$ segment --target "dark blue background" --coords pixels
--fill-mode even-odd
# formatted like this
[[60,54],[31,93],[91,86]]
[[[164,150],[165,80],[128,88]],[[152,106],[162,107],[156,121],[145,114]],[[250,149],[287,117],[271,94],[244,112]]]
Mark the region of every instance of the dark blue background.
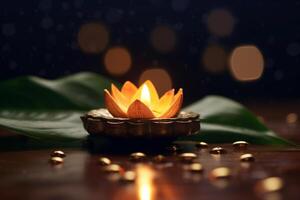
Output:
[[[124,76],[117,78],[121,81],[129,79],[137,82],[138,77],[145,68],[157,64],[165,67],[173,78],[174,87],[184,87],[187,101],[192,101],[208,94],[216,94],[225,95],[236,99],[259,98],[299,98],[300,60],[300,1],[291,0],[287,1],[262,0],[246,1],[186,0],[165,1],[159,0],[83,0],[65,1],[61,0],[23,1],[10,0],[0,2],[0,53],[1,79],[7,79],[22,75],[36,75],[49,78],[53,78],[81,71],[93,71],[114,78],[106,72],[101,61],[105,52],[94,55],[84,54],[77,45],[77,35],[81,25],[90,22],[100,22],[106,25],[110,31],[110,41],[107,48],[117,45],[126,46],[132,54],[133,60],[133,68]],[[205,48],[211,44],[221,45],[228,52],[240,44],[254,44],[262,51],[265,61],[265,70],[263,76],[258,81],[243,83],[235,80],[228,71],[220,74],[212,74],[207,72],[200,67],[200,58]],[[204,22],[205,16],[214,9],[225,9],[231,12],[236,21],[232,34],[226,37],[218,37],[210,34]],[[168,54],[161,54],[153,49],[149,43],[149,34],[154,27],[161,24],[170,26],[176,31],[178,42],[175,50]]]

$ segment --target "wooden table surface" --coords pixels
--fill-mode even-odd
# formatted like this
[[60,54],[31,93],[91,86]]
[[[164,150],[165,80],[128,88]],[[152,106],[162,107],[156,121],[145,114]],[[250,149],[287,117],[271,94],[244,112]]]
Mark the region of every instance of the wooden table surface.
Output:
[[[266,199],[270,200],[291,199],[300,199],[300,150],[295,148],[279,148],[249,145],[247,150],[234,150],[231,144],[209,144],[209,149],[192,149],[197,155],[196,161],[201,163],[203,167],[203,173],[192,173],[184,169],[189,165],[180,162],[178,156],[179,152],[169,152],[166,156],[167,162],[163,164],[153,162],[153,155],[148,155],[145,161],[136,163],[129,160],[129,155],[103,154],[91,154],[84,149],[61,149],[67,154],[62,165],[51,165],[48,160],[53,149],[41,150],[13,151],[6,151],[0,152],[0,199],[35,199],[58,200],[81,199],[89,200],[98,199],[131,200],[138,199],[142,200],[161,199],[173,200],[182,199]],[[272,111],[272,107],[262,108],[253,111],[264,117],[267,124],[274,129],[281,135],[295,141],[300,141],[300,133],[298,124],[287,124],[285,120],[286,114],[295,110],[282,109],[282,114],[277,113],[281,111]],[[124,170],[133,170],[136,174],[135,182],[128,182],[120,181],[120,174],[106,173],[98,163],[99,156],[107,156],[115,163],[120,164]],[[281,190],[269,193],[261,184],[266,177],[279,177],[284,182]],[[231,171],[232,177],[221,179],[213,178],[211,172],[217,167],[228,167]],[[216,146],[222,146],[228,153],[217,156],[210,154],[209,150]],[[255,158],[254,162],[245,163],[238,160],[243,153],[252,153]]]

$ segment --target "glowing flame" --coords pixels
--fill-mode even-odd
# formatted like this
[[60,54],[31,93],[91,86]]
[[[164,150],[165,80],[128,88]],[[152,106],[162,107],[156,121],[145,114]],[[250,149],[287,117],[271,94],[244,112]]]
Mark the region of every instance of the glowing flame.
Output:
[[154,190],[153,183],[154,174],[151,168],[150,168],[146,166],[142,165],[137,167],[137,173],[138,177],[137,182],[137,187],[138,195],[140,200],[149,200],[153,199]]
[[111,92],[106,89],[104,91],[105,95],[104,96],[106,106],[108,110],[112,115],[116,117],[129,118],[144,119],[159,118],[170,118],[176,116],[180,110],[182,104],[183,98],[183,90],[180,88],[176,94],[173,88],[168,91],[162,96],[160,98],[155,87],[151,81],[147,80],[138,88],[132,83],[128,81],[122,87],[121,91],[114,85],[112,83]]
[[148,87],[145,83],[142,87],[141,96],[140,95],[140,100],[148,106],[151,106],[151,95]]

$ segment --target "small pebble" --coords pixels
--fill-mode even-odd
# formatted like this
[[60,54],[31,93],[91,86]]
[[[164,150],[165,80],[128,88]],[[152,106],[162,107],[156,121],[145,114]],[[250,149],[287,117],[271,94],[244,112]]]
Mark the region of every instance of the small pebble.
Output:
[[237,141],[232,144],[235,149],[246,149],[248,146],[249,145],[248,142],[244,141]]
[[112,164],[105,166],[104,171],[110,173],[119,173],[122,169],[120,165],[116,164]]
[[213,147],[215,148],[211,149],[210,153],[213,154],[225,154],[226,152],[226,150],[221,147]]
[[198,142],[194,145],[198,148],[208,148],[208,144],[204,142]]
[[279,177],[269,177],[267,178],[266,178],[257,182],[255,186],[255,188],[258,192],[265,193],[276,192],[282,189],[284,185],[284,184],[283,180]]
[[130,160],[133,161],[137,162],[144,161],[144,160],[146,157],[146,155],[144,153],[140,152],[136,152],[131,154],[130,155]]
[[51,157],[57,157],[64,158],[66,156],[64,152],[60,150],[56,150],[51,153]]
[[251,162],[255,161],[255,159],[253,155],[249,153],[248,154],[244,154],[240,156],[240,161],[245,162]]
[[123,182],[134,182],[136,178],[136,173],[133,171],[126,171],[122,176],[120,180]]
[[63,158],[59,157],[51,157],[49,161],[50,161],[51,164],[55,165],[62,164],[64,162]]
[[225,167],[221,167],[213,169],[210,173],[211,177],[212,178],[216,179],[225,178],[230,178],[231,176],[231,170],[229,168]]
[[183,153],[179,155],[180,160],[183,162],[192,162],[196,157],[197,159],[197,155],[194,153]]
[[101,157],[98,159],[98,163],[102,166],[106,166],[111,164],[111,160],[109,158],[105,157]]

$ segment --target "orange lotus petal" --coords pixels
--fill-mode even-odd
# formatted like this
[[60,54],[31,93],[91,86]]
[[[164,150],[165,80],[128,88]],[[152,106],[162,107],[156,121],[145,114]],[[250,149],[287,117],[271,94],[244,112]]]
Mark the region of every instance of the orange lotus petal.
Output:
[[155,88],[151,81],[148,80],[144,82],[138,89],[134,96],[132,97],[131,102],[135,101],[137,99],[141,100],[142,98],[143,89],[145,89],[145,85],[146,86],[149,92],[150,99],[149,103],[151,104],[149,105],[156,105],[159,101],[159,97]]
[[149,80],[148,80],[143,84],[146,84],[150,92],[151,103],[152,105],[156,105],[159,101],[159,97],[156,89],[152,82]]
[[114,98],[111,95],[108,90],[105,89],[104,92],[104,98],[106,106],[106,107],[111,114],[115,117],[123,117],[123,118],[127,117],[126,112],[125,113],[124,108],[122,109],[120,105],[118,105]]
[[147,119],[153,118],[155,117],[151,110],[147,107],[144,103],[137,99],[130,105],[128,109],[127,114],[129,118],[137,118],[142,119],[140,118]]
[[125,97],[129,100],[134,96],[138,89],[137,88],[132,82],[128,81],[126,81],[122,87],[121,92]]
[[159,99],[158,105],[157,103],[153,109],[155,112],[159,113],[163,113],[168,109],[172,102],[174,97],[174,89],[172,89],[168,91]]
[[111,86],[111,90],[112,96],[118,104],[120,104],[126,108],[129,106],[129,101],[119,90],[113,83]]
[[179,89],[179,90],[175,96],[173,101],[171,105],[167,110],[166,112],[162,114],[159,118],[169,118],[173,117],[177,115],[182,105],[183,99],[183,93],[182,89]]

